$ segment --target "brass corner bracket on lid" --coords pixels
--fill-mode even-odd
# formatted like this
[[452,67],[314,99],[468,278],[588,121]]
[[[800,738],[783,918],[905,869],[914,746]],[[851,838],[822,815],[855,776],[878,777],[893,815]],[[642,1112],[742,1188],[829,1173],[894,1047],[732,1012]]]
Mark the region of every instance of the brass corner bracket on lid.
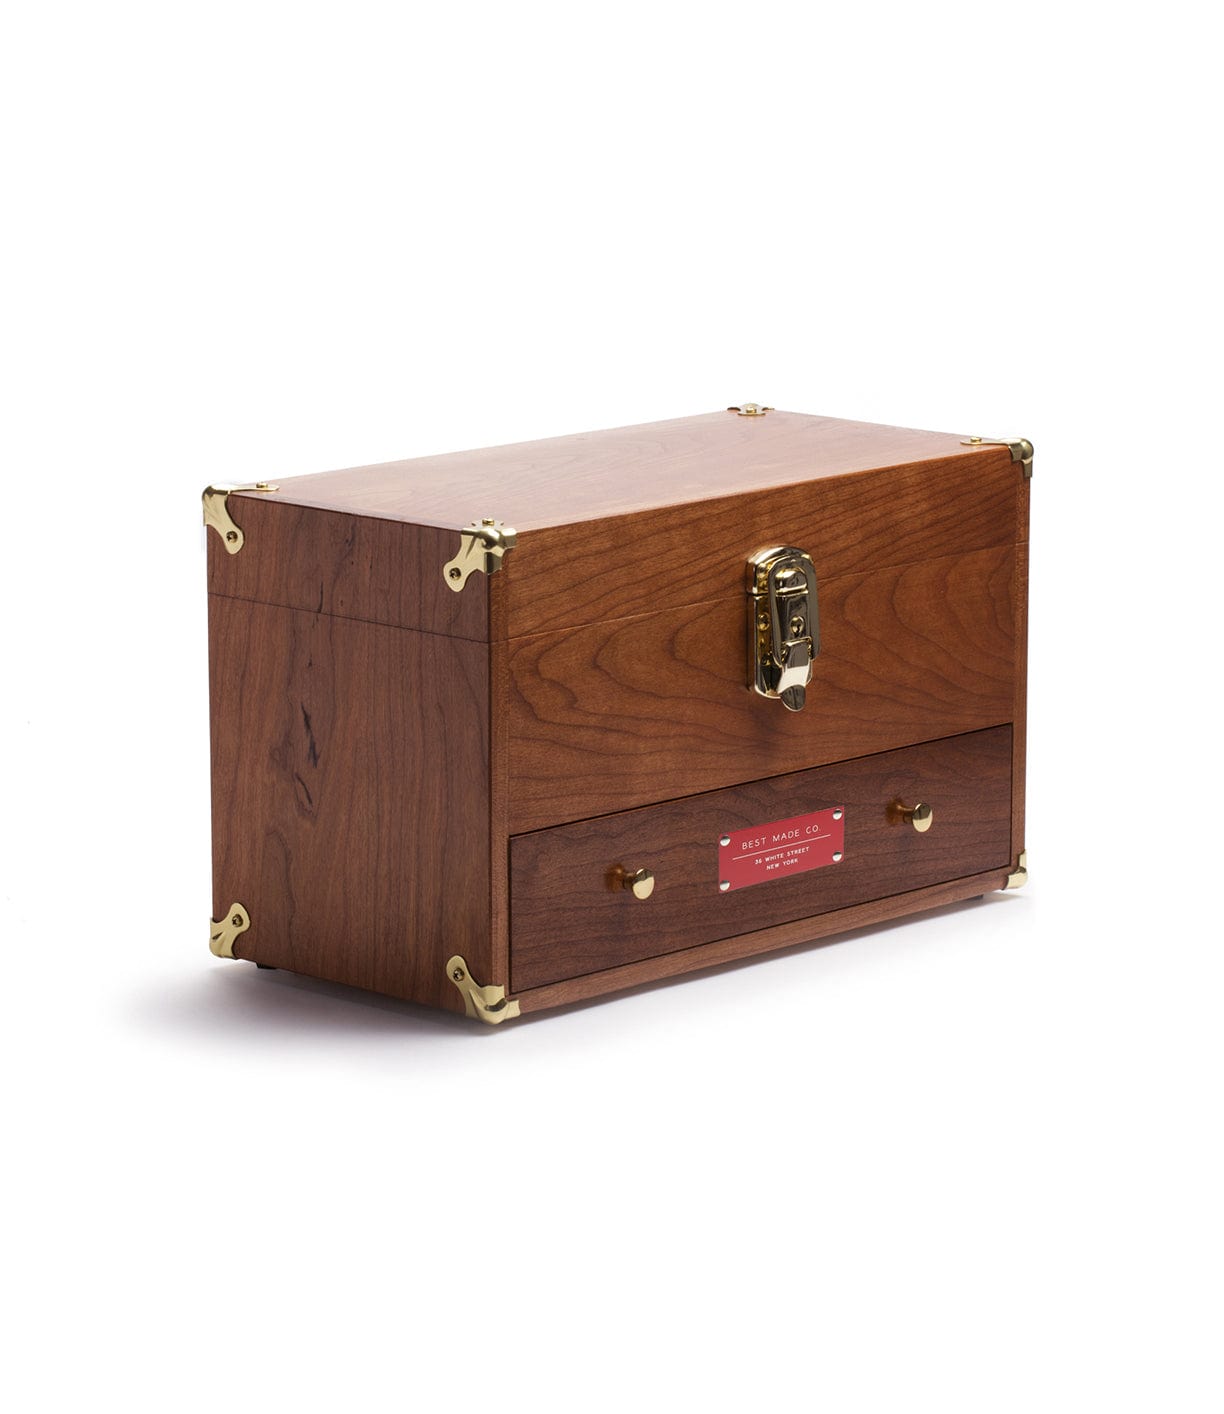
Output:
[[210,950],[215,956],[233,959],[235,955],[233,948],[236,938],[250,927],[251,923],[249,913],[240,902],[234,902],[221,920],[211,920],[210,935]]
[[1027,851],[1021,851],[1015,870],[1009,873],[1004,887],[1007,891],[1022,888],[1028,881],[1027,859]]
[[753,402],[749,402],[739,405],[730,405],[726,410],[744,417],[761,417],[776,409]]
[[504,986],[494,985],[480,986],[475,982],[463,957],[455,954],[446,963],[446,975],[464,997],[466,1015],[492,1025],[520,1016],[520,1006],[518,1000],[507,1000]]
[[499,570],[504,553],[516,546],[518,532],[489,516],[469,525],[461,533],[460,547],[455,557],[443,566],[444,581],[451,590],[458,593],[463,589],[470,575],[475,572],[491,575]]
[[973,436],[961,440],[961,446],[1004,446],[1009,449],[1012,461],[1021,465],[1023,479],[1031,479],[1033,470],[1034,446],[1028,439],[996,439]]
[[204,524],[213,528],[218,532],[227,551],[231,555],[236,554],[242,549],[245,538],[241,529],[233,520],[228,509],[228,498],[232,493],[241,492],[268,494],[276,492],[279,487],[266,481],[250,484],[221,484],[208,486],[202,494]]

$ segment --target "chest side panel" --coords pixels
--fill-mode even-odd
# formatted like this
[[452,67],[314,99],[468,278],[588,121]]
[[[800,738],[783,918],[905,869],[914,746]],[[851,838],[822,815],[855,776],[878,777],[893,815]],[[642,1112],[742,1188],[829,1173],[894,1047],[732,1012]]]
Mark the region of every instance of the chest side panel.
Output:
[[453,954],[462,954],[481,981],[497,981],[489,928],[488,675],[487,645],[213,595],[209,602],[215,919],[236,900],[249,911],[252,926],[237,939],[236,954],[268,965],[453,1009],[462,1004],[446,977],[444,963]]

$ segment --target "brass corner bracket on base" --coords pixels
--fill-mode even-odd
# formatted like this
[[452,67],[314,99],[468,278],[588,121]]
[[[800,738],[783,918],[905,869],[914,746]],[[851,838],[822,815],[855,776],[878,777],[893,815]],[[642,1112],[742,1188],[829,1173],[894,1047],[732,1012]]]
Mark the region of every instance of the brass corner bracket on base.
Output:
[[962,439],[961,446],[1004,446],[1009,449],[1012,461],[1021,465],[1023,479],[1031,479],[1033,472],[1034,446],[1028,439],[996,439],[974,436]]
[[761,417],[776,409],[753,402],[749,402],[739,405],[730,405],[726,410],[745,417]]
[[247,492],[263,494],[273,493],[280,489],[276,485],[264,482],[249,484],[223,484],[207,486],[202,495],[204,524],[213,528],[218,532],[228,553],[236,554],[242,549],[244,542],[243,532],[233,520],[228,511],[228,496],[235,492]]
[[490,517],[468,525],[461,533],[460,548],[455,557],[443,566],[444,581],[455,592],[461,592],[471,574],[478,571],[490,575],[496,572],[506,551],[515,547],[517,540],[517,531]]
[[233,948],[236,938],[250,927],[251,920],[248,912],[240,902],[234,902],[222,920],[211,920],[210,937],[210,950],[215,956],[233,959],[235,955]]
[[492,1025],[520,1016],[520,1007],[517,1000],[507,1000],[504,986],[493,985],[479,986],[473,979],[463,957],[455,954],[446,963],[446,974],[464,997],[466,1015]]
[[1009,873],[1004,888],[1008,890],[1018,889],[1024,886],[1028,881],[1027,858],[1027,851],[1021,851],[1015,870]]

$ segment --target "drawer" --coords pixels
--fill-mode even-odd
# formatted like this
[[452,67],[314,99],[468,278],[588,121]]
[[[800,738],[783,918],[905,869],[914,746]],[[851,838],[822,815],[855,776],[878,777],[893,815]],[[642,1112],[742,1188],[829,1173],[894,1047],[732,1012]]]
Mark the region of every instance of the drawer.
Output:
[[[517,992],[1010,865],[1012,729],[1006,725],[758,781],[748,784],[515,836],[510,841],[512,990]],[[921,803],[931,808],[930,824],[920,832],[901,811]],[[639,869],[653,874],[653,886],[645,898],[625,886]]]

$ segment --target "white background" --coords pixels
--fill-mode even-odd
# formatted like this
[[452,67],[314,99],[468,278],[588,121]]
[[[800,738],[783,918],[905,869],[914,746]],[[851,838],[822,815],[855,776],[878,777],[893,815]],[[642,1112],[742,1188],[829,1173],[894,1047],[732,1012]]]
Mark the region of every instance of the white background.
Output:
[[[8,1407],[17,1410],[438,1410],[1219,1411],[1221,1004],[1219,697],[1218,80],[1196,5],[280,5],[37,4],[11,11],[0,44],[3,156],[3,1018]],[[1029,888],[736,969],[492,1030],[210,956],[203,487],[713,410],[743,399],[868,420],[1034,440]]]

